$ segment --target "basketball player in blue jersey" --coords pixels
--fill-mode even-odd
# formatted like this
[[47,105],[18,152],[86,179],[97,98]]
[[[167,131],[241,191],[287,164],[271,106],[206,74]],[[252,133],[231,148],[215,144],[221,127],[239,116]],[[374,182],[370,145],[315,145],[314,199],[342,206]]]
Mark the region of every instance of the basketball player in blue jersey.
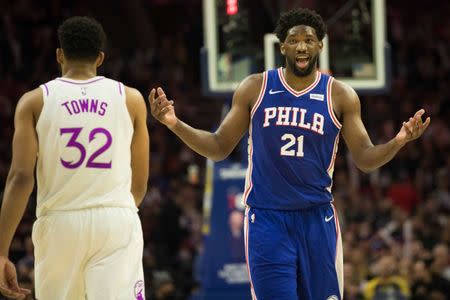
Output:
[[228,156],[247,130],[249,131],[248,152],[248,169],[244,198],[246,206],[245,235],[245,248],[253,300],[341,300],[343,292],[343,265],[342,246],[338,218],[332,203],[332,175],[340,135],[344,138],[355,163],[362,171],[369,172],[387,163],[407,143],[421,136],[430,123],[430,117],[422,123],[422,109],[404,123],[395,137],[385,144],[373,145],[361,119],[359,99],[353,88],[317,70],[317,63],[326,27],[321,17],[313,11],[306,9],[295,9],[281,15],[275,31],[281,43],[280,50],[285,59],[285,67],[247,76],[234,93],[231,109],[217,130],[213,133],[192,128],[177,118],[172,101],[168,99],[161,88],[151,91],[149,97],[152,115],[164,124],[197,153],[214,160],[222,160]]
[[8,259],[8,251],[15,231],[22,216],[33,188],[35,165],[37,178],[37,219],[33,227],[32,237],[35,248],[35,282],[36,298],[45,300],[114,299],[145,299],[142,259],[143,251],[143,238],[141,225],[137,210],[146,192],[149,166],[149,138],[146,123],[146,104],[140,92],[117,81],[97,75],[97,69],[102,63],[104,58],[103,47],[105,36],[102,26],[95,20],[85,17],[73,17],[66,20],[58,29],[60,46],[55,53],[63,75],[23,95],[16,106],[13,145],[13,156],[4,194],[0,218],[0,293],[8,297],[21,299],[29,292],[18,286],[15,267]]

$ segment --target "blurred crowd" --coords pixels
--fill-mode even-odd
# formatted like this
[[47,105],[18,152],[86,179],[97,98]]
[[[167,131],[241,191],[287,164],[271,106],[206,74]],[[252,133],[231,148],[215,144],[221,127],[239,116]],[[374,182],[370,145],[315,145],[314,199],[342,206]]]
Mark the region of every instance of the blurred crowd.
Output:
[[[373,143],[385,142],[394,136],[402,123],[422,107],[431,118],[431,125],[422,138],[407,145],[388,166],[370,174],[364,174],[355,169],[342,141],[335,168],[334,187],[335,203],[339,212],[344,246],[345,300],[443,300],[450,299],[450,93],[450,18],[450,4],[446,1],[437,1],[412,5],[409,1],[396,1],[387,5],[388,39],[392,49],[392,85],[389,92],[381,96],[361,96],[362,116]],[[148,124],[151,136],[151,172],[148,191],[140,209],[145,241],[144,262],[148,299],[187,299],[199,286],[192,274],[193,263],[202,243],[201,229],[202,217],[201,212],[205,161],[186,147],[165,128],[149,117]],[[108,44],[105,63],[99,73],[139,89],[146,98],[149,89],[161,84],[176,102],[177,115],[194,126],[211,130],[220,120],[222,101],[202,96],[200,84],[199,50],[203,43],[201,1],[150,0],[141,2],[136,0],[132,4],[140,3],[145,13],[148,36],[138,35],[141,47],[128,44],[126,35]],[[109,37],[124,24],[110,21],[96,10],[91,11],[88,1],[77,1],[67,6],[58,1],[17,0],[13,2],[0,2],[0,118],[0,192],[3,192],[10,161],[14,110],[19,97],[26,91],[60,75],[55,58],[56,37],[55,28],[64,18],[76,14],[95,15],[103,24]],[[16,263],[20,282],[25,286],[33,287],[33,247],[30,234],[34,219],[35,197],[34,193],[11,247],[10,258]],[[317,11],[327,10],[317,5]]]

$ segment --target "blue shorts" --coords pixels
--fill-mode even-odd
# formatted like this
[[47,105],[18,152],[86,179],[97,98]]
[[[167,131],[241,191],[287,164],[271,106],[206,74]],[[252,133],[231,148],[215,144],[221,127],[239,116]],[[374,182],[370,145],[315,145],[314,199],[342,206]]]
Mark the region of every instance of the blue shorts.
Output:
[[270,210],[251,208],[246,208],[245,231],[245,249],[253,300],[341,300],[343,292],[343,266],[342,245],[339,228],[338,217],[331,203],[303,210],[291,211]]

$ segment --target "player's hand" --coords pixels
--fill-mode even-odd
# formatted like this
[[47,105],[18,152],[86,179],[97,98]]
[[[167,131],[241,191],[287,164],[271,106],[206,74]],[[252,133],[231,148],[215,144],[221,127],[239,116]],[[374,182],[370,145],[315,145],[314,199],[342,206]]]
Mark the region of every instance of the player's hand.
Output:
[[403,122],[402,127],[398,133],[395,138],[398,144],[402,146],[407,143],[420,137],[429,125],[431,120],[428,116],[423,124],[422,117],[425,112],[425,109],[421,109],[415,113],[415,115],[406,122]]
[[8,258],[4,256],[0,256],[0,294],[13,299],[25,299],[26,295],[30,294],[31,292],[30,290],[19,287],[17,279],[17,275],[16,270],[14,265]]
[[[176,124],[178,120],[176,116],[172,100],[168,100],[162,88],[158,87],[157,90],[153,89],[150,92],[148,99],[150,105],[151,111],[152,116],[165,125],[169,128],[173,128]],[[156,93],[157,97],[155,98]]]

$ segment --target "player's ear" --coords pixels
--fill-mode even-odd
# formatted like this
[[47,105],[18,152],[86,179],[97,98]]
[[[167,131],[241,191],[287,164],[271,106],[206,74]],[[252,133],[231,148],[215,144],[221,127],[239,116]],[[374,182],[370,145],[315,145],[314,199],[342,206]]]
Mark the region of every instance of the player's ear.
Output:
[[56,59],[58,63],[59,64],[63,64],[64,60],[64,53],[62,48],[57,48],[56,51]]
[[285,48],[285,44],[284,43],[280,43],[280,51],[283,56],[285,56],[285,50],[286,52]]
[[321,51],[323,47],[323,41],[319,41],[318,45],[320,50]]
[[96,60],[96,67],[100,67],[102,64],[104,60],[105,55],[103,51],[100,51],[100,52]]

